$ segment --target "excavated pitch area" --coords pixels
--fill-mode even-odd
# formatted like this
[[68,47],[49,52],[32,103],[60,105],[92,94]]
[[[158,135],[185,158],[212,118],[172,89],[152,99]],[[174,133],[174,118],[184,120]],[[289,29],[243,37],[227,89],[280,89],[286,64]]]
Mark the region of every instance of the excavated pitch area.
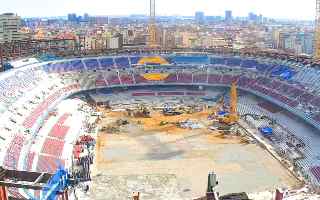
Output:
[[176,200],[197,198],[205,195],[208,172],[214,171],[218,175],[220,195],[236,192],[253,192],[271,190],[281,186],[294,186],[298,184],[297,180],[292,176],[265,150],[255,144],[247,144],[239,137],[225,137],[209,131],[205,128],[194,130],[175,128],[171,125],[161,126],[157,125],[161,120],[172,121],[186,119],[196,119],[205,126],[207,115],[203,113],[177,117],[162,117],[157,113],[153,113],[151,118],[146,119],[128,118],[122,113],[106,113],[106,118],[101,119],[100,126],[106,126],[120,118],[129,120],[130,124],[122,127],[119,133],[112,134],[100,131],[97,141],[96,156],[93,171],[93,179],[88,199],[110,199],[117,200],[130,199],[132,192],[141,192],[141,199],[147,200],[152,199],[169,199]]

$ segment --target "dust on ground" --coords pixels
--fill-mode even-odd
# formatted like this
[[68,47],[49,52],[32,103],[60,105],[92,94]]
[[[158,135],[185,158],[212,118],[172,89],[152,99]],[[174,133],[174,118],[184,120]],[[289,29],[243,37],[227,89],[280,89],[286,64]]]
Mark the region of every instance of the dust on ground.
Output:
[[[174,194],[170,199],[190,199],[204,196],[206,190],[208,173],[212,171],[218,174],[220,194],[239,192],[255,192],[275,189],[276,187],[289,186],[293,187],[298,184],[297,180],[284,169],[281,164],[265,151],[255,144],[247,144],[242,138],[235,136],[228,136],[207,129],[208,122],[207,117],[209,112],[203,112],[192,114],[185,114],[177,116],[164,116],[158,112],[152,112],[150,118],[136,118],[128,117],[125,112],[105,112],[106,117],[100,122],[100,126],[108,126],[120,118],[128,121],[130,123],[120,128],[119,132],[115,133],[100,132],[97,139],[96,156],[93,171],[93,190],[99,190],[97,182],[106,180],[116,188],[121,188],[122,196],[129,192],[126,188],[133,181],[136,186],[130,187],[130,192],[135,189],[145,195],[152,193],[159,196],[156,186],[150,177],[171,177],[170,181],[174,183],[165,187],[166,183],[160,183],[162,191],[171,190]],[[176,122],[188,120],[196,121],[205,127],[198,129],[185,129],[175,126]],[[169,123],[166,125],[160,125],[161,120]],[[158,196],[146,199],[160,199]],[[140,182],[145,188],[138,187]],[[119,197],[113,199],[127,199]],[[122,181],[119,186],[119,177]]]

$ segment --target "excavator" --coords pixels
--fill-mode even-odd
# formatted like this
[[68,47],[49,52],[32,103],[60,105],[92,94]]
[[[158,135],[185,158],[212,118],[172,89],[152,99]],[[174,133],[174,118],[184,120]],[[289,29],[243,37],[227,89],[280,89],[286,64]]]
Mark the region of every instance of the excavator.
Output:
[[129,117],[145,118],[149,118],[150,116],[150,112],[146,106],[142,104],[138,105],[136,109],[126,109],[127,113]]
[[[224,102],[224,97],[221,97],[215,109],[216,109],[215,113],[213,114],[215,117],[219,122],[227,125],[231,125],[236,123],[239,119],[239,115],[237,111],[237,87],[235,82],[232,82],[230,92],[230,106],[229,113],[223,116],[219,116],[217,112],[223,110]],[[213,118],[212,115],[211,118]]]

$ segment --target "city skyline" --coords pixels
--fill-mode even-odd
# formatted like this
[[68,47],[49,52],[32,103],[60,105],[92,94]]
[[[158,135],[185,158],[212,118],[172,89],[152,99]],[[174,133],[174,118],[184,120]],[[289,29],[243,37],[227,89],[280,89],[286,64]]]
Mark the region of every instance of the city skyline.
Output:
[[[157,7],[156,9],[157,15],[166,16],[180,15],[181,16],[194,16],[196,11],[203,11],[208,16],[224,16],[225,10],[233,10],[233,16],[247,16],[249,12],[253,12],[257,14],[261,14],[267,17],[281,19],[289,19],[312,20],[315,18],[315,3],[313,0],[297,1],[283,0],[279,1],[275,0],[242,0],[240,3],[239,0],[230,0],[226,1],[216,0],[200,0],[196,2],[193,0],[176,0],[172,1],[166,0],[156,0]],[[23,17],[44,17],[65,16],[69,13],[75,13],[79,14],[88,13],[91,15],[117,15],[122,16],[134,14],[148,14],[149,4],[149,0],[119,0],[116,2],[97,0],[91,0],[89,4],[87,0],[70,0],[66,1],[58,0],[53,1],[37,0],[22,1],[16,0],[11,0],[2,5],[0,9],[0,13],[9,12],[17,13],[19,15]]]

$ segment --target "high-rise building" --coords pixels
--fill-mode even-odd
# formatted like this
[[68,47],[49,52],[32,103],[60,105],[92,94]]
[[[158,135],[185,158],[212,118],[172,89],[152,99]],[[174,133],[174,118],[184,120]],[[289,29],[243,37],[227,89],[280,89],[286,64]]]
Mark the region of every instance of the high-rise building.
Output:
[[22,40],[26,38],[26,35],[24,33],[20,32],[21,24],[21,18],[15,14],[11,13],[5,13],[0,15],[0,43]]
[[232,11],[230,10],[226,10],[225,13],[225,21],[229,22],[232,21],[233,17],[232,15]]
[[83,17],[83,21],[88,22],[89,20],[89,14],[87,13],[85,13]]
[[205,17],[204,12],[196,12],[195,15],[195,20],[197,24],[204,24],[205,20]]
[[122,48],[123,44],[123,35],[119,33],[116,34],[112,37],[109,39],[109,43],[108,47],[111,49],[117,49]]
[[258,22],[258,15],[257,15],[254,13],[250,12],[248,15],[248,20],[252,22]]
[[77,15],[75,13],[72,13],[68,14],[68,21],[71,22],[77,22],[78,20]]

